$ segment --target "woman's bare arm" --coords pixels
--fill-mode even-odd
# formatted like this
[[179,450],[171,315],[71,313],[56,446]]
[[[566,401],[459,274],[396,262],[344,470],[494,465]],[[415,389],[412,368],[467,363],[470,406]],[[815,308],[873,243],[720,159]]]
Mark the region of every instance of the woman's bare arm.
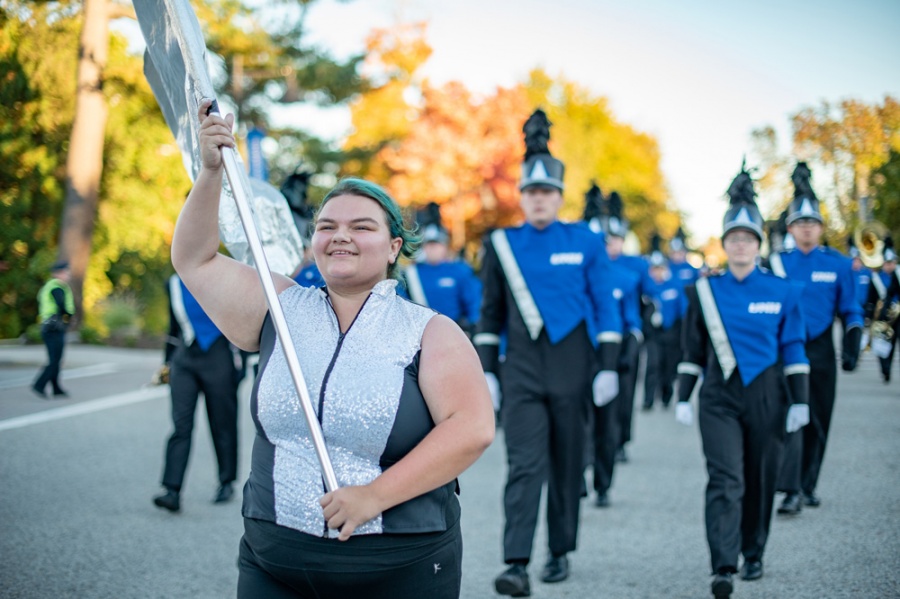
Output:
[[[229,115],[224,119],[216,115],[205,116],[209,101],[201,103],[199,116],[201,123],[199,139],[201,148],[201,170],[178,218],[173,239],[171,255],[173,265],[185,284],[216,325],[231,342],[242,349],[252,351],[258,349],[258,338],[267,309],[263,291],[256,269],[218,253],[218,213],[223,173],[222,147],[236,147],[232,133],[233,116]],[[295,283],[286,277],[275,274],[276,291],[280,292]]]

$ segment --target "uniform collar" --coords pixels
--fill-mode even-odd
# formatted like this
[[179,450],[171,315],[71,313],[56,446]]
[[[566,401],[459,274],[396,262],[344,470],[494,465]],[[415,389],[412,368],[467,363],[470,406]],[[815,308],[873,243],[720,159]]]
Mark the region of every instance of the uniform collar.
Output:
[[544,234],[556,229],[559,224],[559,220],[555,220],[547,226],[542,229],[538,229],[531,224],[526,221],[523,225],[523,230],[537,234]]
[[754,279],[759,276],[759,267],[755,266],[753,270],[743,279],[739,281],[732,273],[727,268],[723,276],[727,279],[739,285],[747,284]]

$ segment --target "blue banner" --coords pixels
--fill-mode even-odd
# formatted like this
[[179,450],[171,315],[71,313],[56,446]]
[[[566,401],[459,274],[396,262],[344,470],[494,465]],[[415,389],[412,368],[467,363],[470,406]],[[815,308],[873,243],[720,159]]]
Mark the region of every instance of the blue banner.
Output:
[[261,144],[266,135],[262,129],[255,127],[247,133],[246,139],[248,158],[248,171],[249,177],[264,181],[268,181],[268,171],[267,164],[262,152]]

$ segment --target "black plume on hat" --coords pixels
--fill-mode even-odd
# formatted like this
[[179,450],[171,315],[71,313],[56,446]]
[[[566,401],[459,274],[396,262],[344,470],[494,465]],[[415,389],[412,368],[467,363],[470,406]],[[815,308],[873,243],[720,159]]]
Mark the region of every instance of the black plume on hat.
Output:
[[791,176],[794,187],[794,197],[788,209],[787,224],[789,225],[800,218],[811,218],[823,224],[823,218],[820,212],[819,201],[811,185],[811,172],[806,162],[798,162]]
[[723,220],[723,236],[735,228],[744,228],[750,230],[762,240],[763,236],[763,220],[755,201],[756,193],[754,189],[753,181],[743,162],[741,172],[734,178],[727,191],[730,201],[730,205]]
[[597,183],[592,181],[591,188],[585,193],[585,204],[582,219],[586,222],[591,223],[596,219],[598,224],[603,215],[604,203],[602,192]]
[[291,210],[294,223],[305,245],[308,245],[311,235],[312,219],[315,211],[313,207],[308,204],[308,192],[309,182],[313,173],[298,165],[292,174],[287,177],[280,187],[280,191],[285,197]]
[[661,250],[662,237],[655,231],[651,239],[651,248],[650,261],[649,259],[650,266],[663,266],[667,263],[665,257]]
[[416,213],[416,221],[422,232],[423,242],[435,242],[446,243],[449,238],[448,232],[442,223],[441,212],[440,205],[435,202],[431,202]]
[[282,184],[280,188],[281,193],[285,196],[292,211],[295,212],[303,218],[311,218],[314,211],[312,207],[307,204],[309,182],[313,173],[302,168],[302,166],[298,166],[292,174],[288,176]]
[[612,191],[609,196],[606,203],[607,211],[605,226],[606,234],[624,238],[628,232],[628,224],[624,216],[624,207],[622,198],[617,191]]
[[544,112],[539,107],[529,118],[523,126],[526,149],[522,170],[522,176],[519,187],[520,190],[533,185],[549,186],[562,190],[563,186],[564,165],[550,154],[548,146],[551,123]]

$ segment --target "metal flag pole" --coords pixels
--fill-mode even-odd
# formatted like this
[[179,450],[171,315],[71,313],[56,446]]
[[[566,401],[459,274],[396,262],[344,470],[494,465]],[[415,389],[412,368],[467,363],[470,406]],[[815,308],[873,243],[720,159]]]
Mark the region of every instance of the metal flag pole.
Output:
[[[214,100],[210,112],[219,113],[214,91],[206,67],[206,49],[196,16],[187,0],[134,0],[134,7],[147,44],[145,56],[145,71],[170,127],[178,140],[189,173],[193,181],[199,169],[198,123],[196,117],[200,102],[206,99]],[[257,270],[278,339],[281,343],[321,468],[327,491],[332,492],[339,487],[325,444],[323,433],[312,404],[297,355],[277,293],[250,204],[250,183],[239,154],[232,148],[222,147],[223,161],[228,184],[225,195],[233,196],[254,263]]]

